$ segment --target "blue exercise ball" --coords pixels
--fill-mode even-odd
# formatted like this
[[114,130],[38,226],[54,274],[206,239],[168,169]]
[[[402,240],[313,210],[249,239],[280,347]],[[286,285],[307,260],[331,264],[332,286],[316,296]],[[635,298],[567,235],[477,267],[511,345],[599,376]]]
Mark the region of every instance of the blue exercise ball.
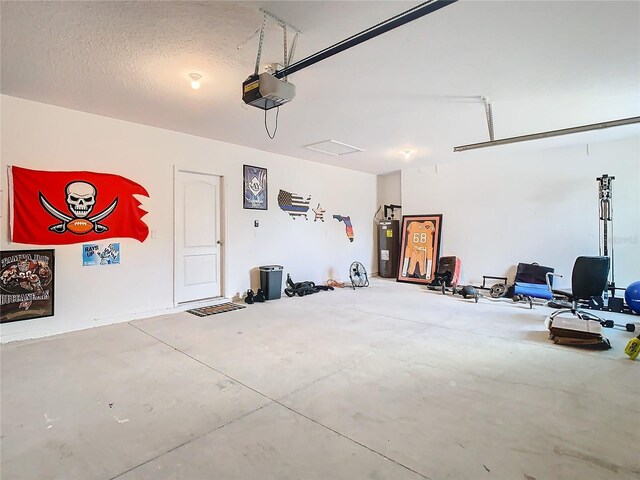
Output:
[[625,292],[625,301],[629,308],[636,313],[640,314],[640,281],[636,281],[628,286]]

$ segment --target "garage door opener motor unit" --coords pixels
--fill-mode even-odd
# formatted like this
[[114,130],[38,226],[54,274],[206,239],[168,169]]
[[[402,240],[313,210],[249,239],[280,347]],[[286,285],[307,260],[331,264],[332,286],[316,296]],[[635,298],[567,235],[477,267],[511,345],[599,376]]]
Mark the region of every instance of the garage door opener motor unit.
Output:
[[247,104],[266,110],[279,106],[292,100],[295,96],[295,86],[291,83],[281,80],[266,72],[258,75],[251,75],[243,84],[243,101]]

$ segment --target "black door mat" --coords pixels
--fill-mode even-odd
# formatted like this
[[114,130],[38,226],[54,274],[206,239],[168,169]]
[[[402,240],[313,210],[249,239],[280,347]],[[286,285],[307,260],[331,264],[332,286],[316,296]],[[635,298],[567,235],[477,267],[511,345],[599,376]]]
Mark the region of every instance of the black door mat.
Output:
[[232,311],[245,308],[245,306],[232,303],[225,303],[193,309],[187,310],[187,312],[195,315],[201,317]]

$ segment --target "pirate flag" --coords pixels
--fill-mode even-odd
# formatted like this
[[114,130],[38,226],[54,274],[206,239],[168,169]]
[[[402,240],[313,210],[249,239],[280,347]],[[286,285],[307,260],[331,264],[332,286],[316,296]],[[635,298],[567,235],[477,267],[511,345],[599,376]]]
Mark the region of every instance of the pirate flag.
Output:
[[117,175],[91,172],[56,172],[31,170],[19,167],[9,166],[10,212],[12,242],[42,245],[71,244],[116,237],[130,237],[143,242],[148,235],[148,227],[141,219],[147,212],[140,208],[141,203],[132,195],[149,196],[145,188],[129,179]]

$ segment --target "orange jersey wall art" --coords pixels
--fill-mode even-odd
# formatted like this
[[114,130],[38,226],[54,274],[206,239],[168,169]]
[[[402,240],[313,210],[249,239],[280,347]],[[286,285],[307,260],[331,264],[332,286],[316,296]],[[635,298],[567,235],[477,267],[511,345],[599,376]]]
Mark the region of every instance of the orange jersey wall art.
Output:
[[442,214],[431,214],[433,215],[403,216],[402,227],[402,236],[400,264],[397,280],[407,282],[428,284],[433,280],[437,266],[439,256],[442,219]]

